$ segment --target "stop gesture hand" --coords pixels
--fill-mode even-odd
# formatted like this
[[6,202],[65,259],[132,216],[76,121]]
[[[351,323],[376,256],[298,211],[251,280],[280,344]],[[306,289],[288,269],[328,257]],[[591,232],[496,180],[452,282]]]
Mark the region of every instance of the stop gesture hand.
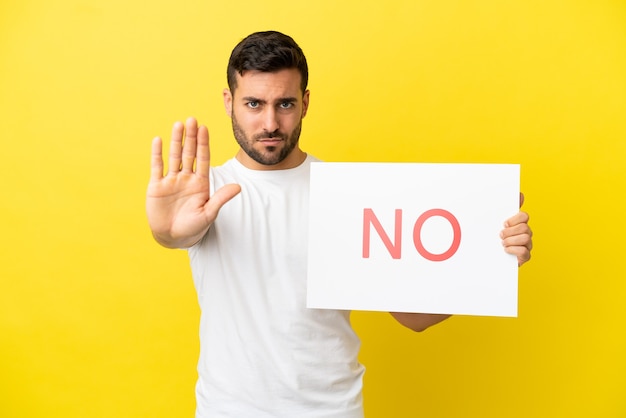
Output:
[[162,139],[158,137],[152,141],[151,174],[147,192],[146,206],[148,221],[154,237],[161,245],[170,248],[186,248],[192,246],[202,238],[216,218],[221,207],[240,192],[240,186],[235,184],[225,185],[211,196],[209,179],[210,163],[209,137],[207,127],[199,126],[194,118],[189,118],[184,125],[178,121],[173,125],[168,164],[168,174],[163,175]]

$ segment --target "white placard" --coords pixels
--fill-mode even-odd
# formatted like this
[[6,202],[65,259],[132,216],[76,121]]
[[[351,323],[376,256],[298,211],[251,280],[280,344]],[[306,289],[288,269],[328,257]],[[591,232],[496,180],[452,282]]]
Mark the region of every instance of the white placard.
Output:
[[519,211],[519,164],[428,164],[406,163],[312,163],[311,178],[307,306],[313,308],[501,316],[517,316],[517,286],[518,270],[516,257],[504,252],[499,235],[505,220]]

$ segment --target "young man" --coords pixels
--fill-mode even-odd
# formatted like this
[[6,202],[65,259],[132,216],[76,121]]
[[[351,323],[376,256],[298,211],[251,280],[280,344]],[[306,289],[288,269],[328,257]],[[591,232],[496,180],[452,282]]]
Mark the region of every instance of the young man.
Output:
[[[358,361],[359,340],[350,326],[349,311],[307,309],[305,304],[309,179],[309,164],[316,160],[301,150],[298,143],[302,121],[309,107],[308,72],[305,56],[292,38],[277,32],[260,32],[248,36],[234,48],[228,66],[228,87],[223,94],[226,111],[232,120],[233,131],[240,148],[235,157],[222,166],[210,169],[208,130],[190,117],[184,125],[176,123],[173,128],[168,172],[164,177],[161,138],[155,138],[152,147],[151,177],[147,194],[147,215],[154,237],[161,245],[172,248],[188,248],[194,281],[201,307],[199,377],[196,388],[197,417],[306,417],[359,418],[363,416],[361,393],[363,368]],[[520,265],[530,258],[531,236],[527,213],[520,212],[507,221],[501,235],[505,251],[517,256]],[[395,318],[412,329],[420,331],[447,318],[443,315],[394,313]]]

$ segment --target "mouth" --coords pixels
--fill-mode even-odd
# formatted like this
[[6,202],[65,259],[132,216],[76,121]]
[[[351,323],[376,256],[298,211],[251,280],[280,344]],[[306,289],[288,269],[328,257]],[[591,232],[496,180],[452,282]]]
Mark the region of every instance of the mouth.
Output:
[[264,139],[259,139],[258,142],[259,142],[265,146],[276,146],[282,142],[283,142],[283,139],[281,138],[262,138]]

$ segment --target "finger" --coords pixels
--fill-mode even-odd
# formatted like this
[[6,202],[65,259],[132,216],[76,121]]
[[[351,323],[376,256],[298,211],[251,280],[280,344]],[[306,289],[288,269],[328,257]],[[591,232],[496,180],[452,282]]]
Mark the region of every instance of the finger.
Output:
[[525,199],[524,194],[520,192],[520,196],[519,205],[520,208],[523,206],[524,200]]
[[193,172],[193,168],[196,156],[197,141],[197,137],[198,129],[196,120],[191,117],[186,120],[185,127],[185,137],[182,154],[182,172],[189,173]]
[[160,137],[155,137],[152,142],[151,157],[151,181],[160,180],[163,176],[163,170],[162,147],[162,141]]
[[196,173],[201,176],[208,177],[209,173],[210,161],[210,157],[209,138],[208,129],[204,126],[200,126],[198,129],[197,150],[196,159]]
[[176,122],[173,126],[172,130],[170,147],[168,165],[168,174],[175,174],[180,171],[181,161],[182,139],[183,132],[184,128],[181,122]]
[[526,247],[520,246],[522,247],[508,247],[504,249],[508,253],[516,256],[518,261],[518,266],[520,266],[526,262],[530,260],[531,256],[530,249],[529,251]]
[[502,240],[502,244],[505,248],[512,247],[524,247],[528,250],[532,250],[532,237],[528,234],[520,234],[518,235],[511,236]]
[[205,211],[207,218],[209,222],[213,222],[222,206],[238,194],[240,193],[241,189],[240,185],[236,184],[228,184],[223,186],[214,193],[209,200],[205,207]]
[[521,211],[516,214],[510,218],[505,221],[504,225],[505,227],[509,227],[517,225],[523,223],[528,223],[529,219],[529,217],[528,213]]
[[529,225],[525,223],[520,224],[505,228],[501,231],[500,236],[503,240],[504,239],[512,236],[525,234],[532,237],[532,231]]

